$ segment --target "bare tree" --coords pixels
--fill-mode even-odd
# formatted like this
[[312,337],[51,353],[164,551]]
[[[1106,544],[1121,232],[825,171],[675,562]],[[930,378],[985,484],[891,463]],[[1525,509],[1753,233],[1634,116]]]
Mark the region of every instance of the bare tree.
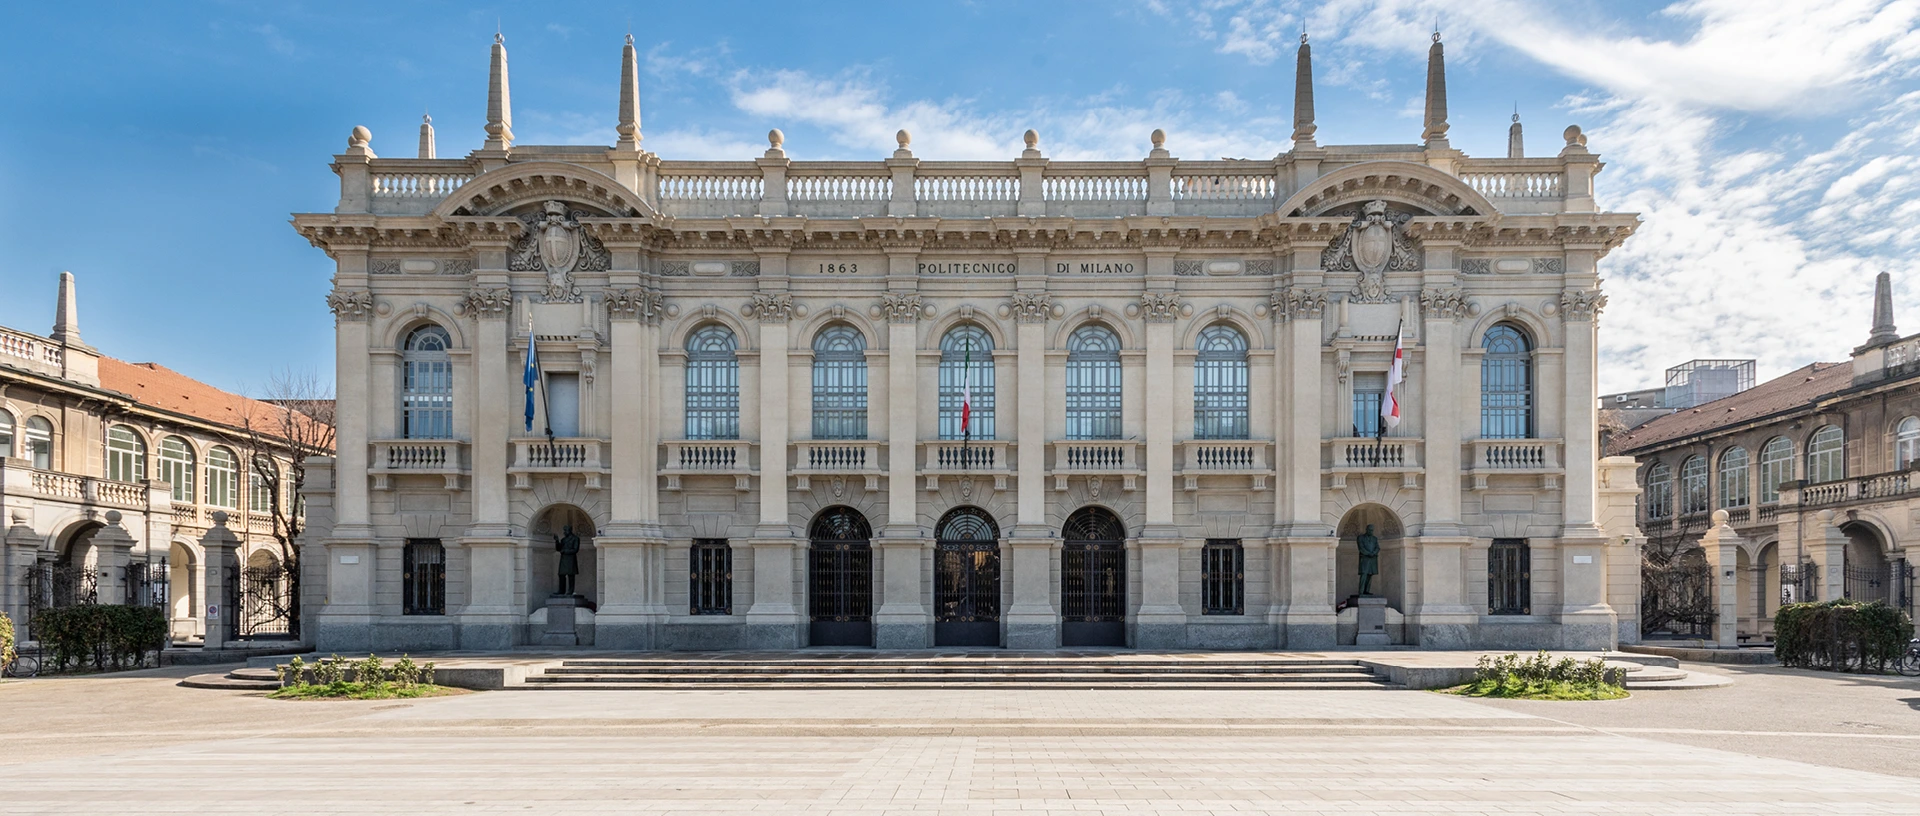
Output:
[[280,371],[273,375],[262,397],[249,406],[234,444],[245,448],[249,466],[265,495],[272,522],[272,537],[288,581],[285,598],[289,634],[299,636],[302,563],[299,542],[306,526],[302,493],[306,481],[308,461],[315,456],[332,456],[335,452],[335,401],[328,385],[312,372]]
[[1642,556],[1641,628],[1647,635],[1681,626],[1697,634],[1710,627],[1718,616],[1718,607],[1712,592],[1713,570],[1706,560],[1699,542],[1709,525],[1708,516],[1702,512],[1684,516],[1673,522],[1664,520],[1648,525]]

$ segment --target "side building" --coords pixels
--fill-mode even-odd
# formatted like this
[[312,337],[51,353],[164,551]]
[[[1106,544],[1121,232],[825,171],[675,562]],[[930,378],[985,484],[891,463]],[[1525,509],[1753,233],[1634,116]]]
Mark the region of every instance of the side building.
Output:
[[1646,607],[1661,613],[1644,621],[1650,628],[1710,638],[1727,645],[1770,641],[1773,617],[1782,602],[1847,598],[1882,601],[1916,613],[1913,543],[1920,534],[1920,335],[1899,337],[1893,322],[1890,277],[1883,272],[1878,278],[1871,335],[1845,362],[1816,362],[1729,397],[1681,409],[1614,436],[1611,450],[1635,457],[1644,493],[1639,524],[1648,540],[1649,587],[1661,587]]
[[793,161],[778,130],[750,161],[673,161],[642,150],[636,49],[628,39],[612,146],[515,144],[504,40],[493,44],[485,145],[462,158],[437,158],[431,124],[422,125],[418,158],[378,158],[363,127],[332,162],[342,193],[332,212],[295,214],[294,227],[333,260],[341,443],[331,479],[311,482],[307,605],[321,650],[499,648],[523,644],[612,648],[792,648],[809,645],[1312,649],[1359,642],[1447,647],[1607,647],[1639,631],[1632,463],[1597,458],[1595,376],[1600,260],[1634,232],[1637,216],[1597,210],[1592,185],[1602,165],[1574,126],[1555,156],[1524,157],[1516,121],[1506,158],[1472,158],[1449,146],[1442,45],[1431,44],[1426,125],[1418,144],[1319,145],[1307,45],[1299,49],[1292,149],[1271,159],[1181,160],[1157,130],[1138,161],[1074,162],[1048,159],[1035,132],[1011,161],[923,161],[904,130],[884,161]]
[[215,645],[235,639],[296,637],[286,515],[293,510],[295,454],[281,430],[290,415],[286,408],[225,392],[153,363],[129,363],[102,354],[81,340],[74,277],[61,273],[54,331],[44,336],[0,326],[0,509],[5,526],[0,552],[0,607],[31,635],[31,615],[40,608],[90,603],[150,605],[166,610],[174,642]]

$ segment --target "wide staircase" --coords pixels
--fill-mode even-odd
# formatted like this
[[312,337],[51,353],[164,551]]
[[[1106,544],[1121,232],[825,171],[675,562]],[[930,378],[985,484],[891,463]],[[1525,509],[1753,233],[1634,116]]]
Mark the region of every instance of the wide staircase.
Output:
[[1028,653],[984,651],[918,654],[868,652],[663,654],[646,656],[566,659],[526,678],[517,688],[546,690],[597,689],[934,688],[1366,689],[1399,688],[1358,661],[1331,657],[1274,655],[1110,653]]

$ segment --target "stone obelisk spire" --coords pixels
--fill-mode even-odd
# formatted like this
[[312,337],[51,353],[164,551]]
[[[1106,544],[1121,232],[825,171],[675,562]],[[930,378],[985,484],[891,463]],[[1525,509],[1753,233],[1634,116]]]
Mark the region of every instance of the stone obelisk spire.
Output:
[[[1893,343],[1899,339],[1899,334],[1894,324],[1890,274],[1886,272],[1882,272],[1877,275],[1873,310],[1873,323],[1870,336],[1864,348],[1871,348]],[[66,303],[67,293],[65,283],[70,277],[63,277],[62,304]]]
[[84,345],[78,325],[77,304],[75,293],[75,279],[70,271],[64,271],[60,274],[57,301],[57,310],[50,338],[63,345],[74,346]]
[[1422,138],[1431,147],[1444,147],[1449,126],[1447,120],[1447,104],[1443,47],[1438,29],[1432,34],[1432,43],[1430,47],[1425,104],[1425,127]]
[[485,128],[488,137],[482,149],[492,151],[503,151],[509,149],[513,140],[508,76],[507,55],[502,34],[497,33],[491,52],[487,121]]
[[1509,131],[1508,150],[1508,158],[1513,159],[1524,158],[1522,127],[1517,110],[1513,115]]
[[431,116],[423,113],[423,121],[420,127],[418,157],[424,159],[432,159],[436,158],[435,136]]
[[623,54],[617,132],[619,136],[615,149],[625,151],[639,151],[641,139],[641,120],[636,53],[632,35],[628,33]]
[[1313,147],[1316,130],[1313,91],[1311,56],[1307,34],[1302,32],[1297,54],[1294,111],[1294,129],[1292,137],[1297,147]]

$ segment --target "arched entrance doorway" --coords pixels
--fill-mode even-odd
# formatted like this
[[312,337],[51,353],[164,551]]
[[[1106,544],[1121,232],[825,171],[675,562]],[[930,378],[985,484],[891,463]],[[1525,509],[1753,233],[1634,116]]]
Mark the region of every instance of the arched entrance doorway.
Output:
[[171,633],[174,640],[182,641],[201,636],[201,615],[196,613],[202,606],[196,582],[198,562],[193,550],[184,542],[175,541],[170,544],[167,565],[170,604],[169,608]]
[[1848,541],[1844,554],[1844,597],[1855,601],[1870,602],[1875,601],[1890,602],[1892,598],[1890,575],[1881,536],[1873,526],[1859,522],[1844,524],[1841,529]]
[[1062,529],[1061,593],[1062,611],[1061,641],[1063,646],[1125,646],[1125,530],[1120,520],[1105,508],[1089,506],[1073,511]]
[[[1370,531],[1380,546],[1372,565],[1373,572],[1368,588],[1369,594],[1385,597],[1391,610],[1405,611],[1406,582],[1403,526],[1397,515],[1385,506],[1370,503],[1354,506],[1343,515],[1337,528],[1338,541],[1335,554],[1335,599],[1341,603],[1347,603],[1357,596],[1360,591],[1362,558],[1358,539]],[[1509,605],[1519,608],[1531,607],[1525,598],[1515,598]],[[1531,593],[1513,591],[1509,588],[1510,594],[1526,595]]]
[[291,610],[290,581],[277,554],[267,549],[257,549],[248,556],[244,567],[239,574],[238,589],[239,630],[237,636],[244,639],[275,639],[291,637]]
[[849,507],[837,506],[828,508],[815,517],[809,529],[810,546],[808,579],[810,624],[809,645],[873,647],[871,527],[863,515]]
[[985,511],[974,507],[959,507],[948,512],[936,526],[935,597],[935,644],[939,646],[1000,646],[1000,556],[997,524]]

